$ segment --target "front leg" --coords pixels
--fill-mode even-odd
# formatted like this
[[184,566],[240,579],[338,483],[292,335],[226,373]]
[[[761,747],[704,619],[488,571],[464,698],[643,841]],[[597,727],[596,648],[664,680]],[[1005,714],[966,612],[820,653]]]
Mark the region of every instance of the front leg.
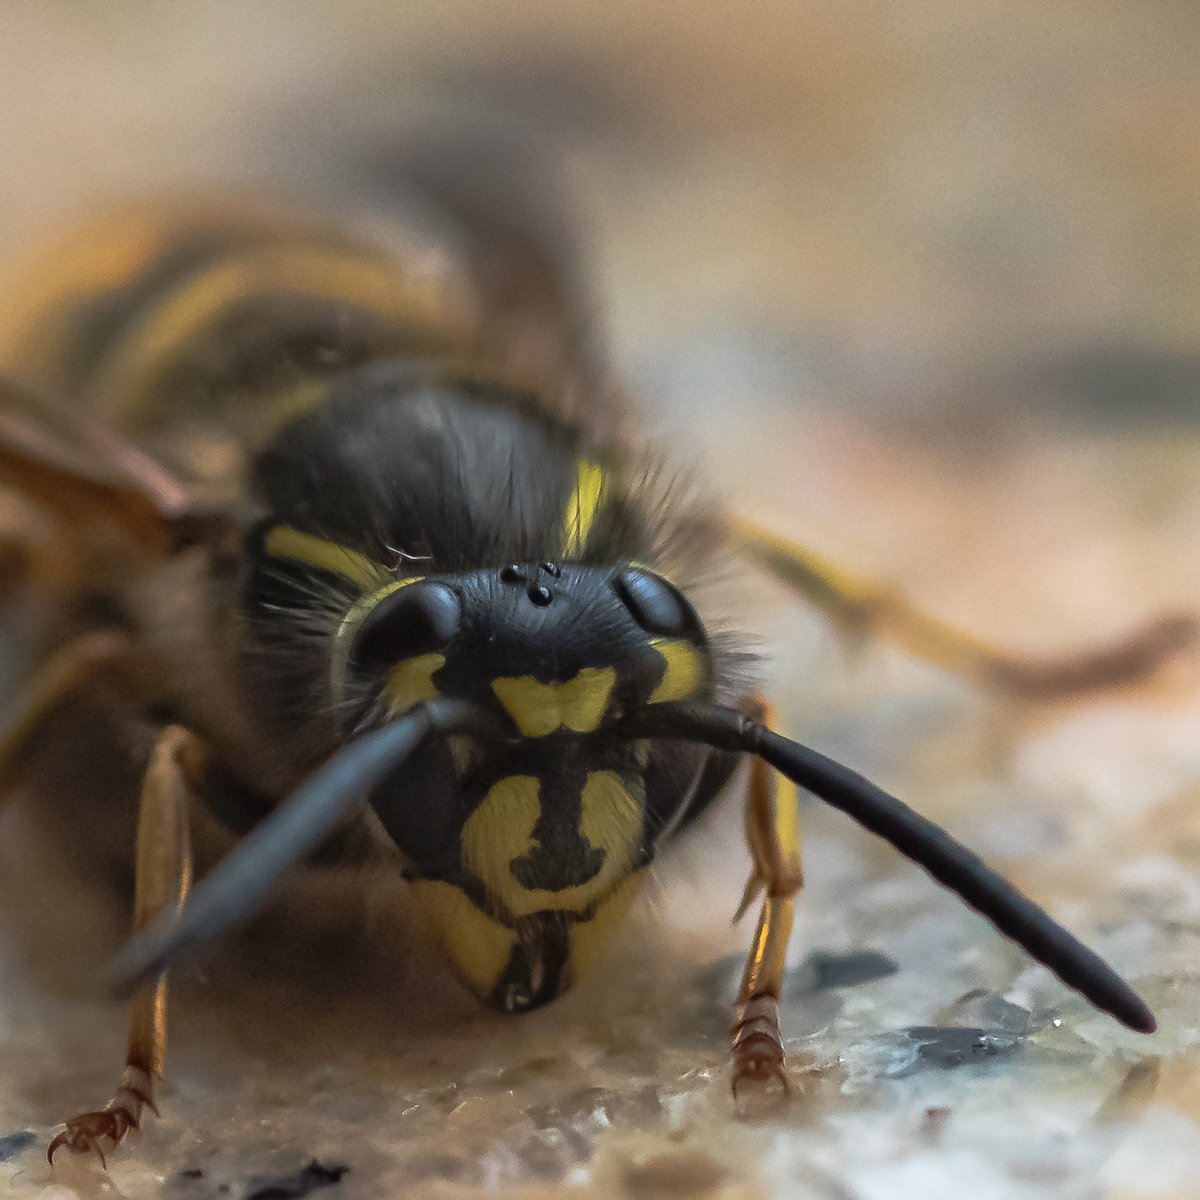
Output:
[[[177,725],[161,732],[146,769],[141,792],[137,838],[134,931],[140,931],[163,911],[181,906],[190,884],[191,866],[188,821],[189,800],[193,793],[194,770],[202,749],[196,737]],[[106,1167],[105,1148],[113,1149],[131,1128],[138,1128],[145,1108],[157,1112],[154,1100],[155,1079],[162,1076],[165,1055],[167,982],[165,973],[139,987],[133,998],[125,1068],[116,1091],[103,1109],[74,1116],[50,1143],[46,1154],[52,1166],[56,1151],[64,1146],[76,1153],[94,1151]]]
[[[748,957],[738,997],[732,1036],[733,1069],[732,1086],[735,1096],[742,1083],[778,1081],[786,1091],[787,1085],[779,1026],[779,998],[793,918],[793,898],[803,885],[797,792],[792,782],[780,779],[762,759],[754,759],[746,797],[745,832],[754,867],[736,916],[740,917],[761,892],[763,896],[754,942]],[[774,723],[771,705],[759,700],[755,718],[770,726]]]

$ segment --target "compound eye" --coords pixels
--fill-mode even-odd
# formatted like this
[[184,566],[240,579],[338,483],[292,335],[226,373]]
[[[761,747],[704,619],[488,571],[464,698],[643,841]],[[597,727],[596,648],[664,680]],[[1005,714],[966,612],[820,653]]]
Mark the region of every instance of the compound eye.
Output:
[[650,634],[675,637],[687,634],[700,628],[699,619],[691,605],[679,590],[660,576],[635,568],[628,568],[616,577],[613,584],[615,592],[641,628]]
[[460,625],[462,603],[456,593],[447,585],[435,582],[417,581],[398,588],[382,598],[364,619],[357,633],[350,654],[350,665],[359,668],[386,668],[406,659],[441,650],[455,637]]

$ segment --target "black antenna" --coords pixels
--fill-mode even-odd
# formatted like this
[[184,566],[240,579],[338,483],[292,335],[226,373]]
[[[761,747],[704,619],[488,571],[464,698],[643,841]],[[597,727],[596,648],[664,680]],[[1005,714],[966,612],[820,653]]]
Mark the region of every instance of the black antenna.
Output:
[[106,971],[106,983],[119,994],[126,994],[252,914],[276,891],[287,871],[314,851],[348,817],[365,804],[368,791],[403,763],[431,736],[458,732],[496,736],[496,720],[474,705],[441,698],[418,706],[403,718],[364,735],[342,748],[288,799],[261,822],[208,876],[199,882],[179,912],[165,912],[124,946]]
[[754,754],[809,791],[881,837],[957,895],[1092,1004],[1135,1031],[1152,1033],[1157,1021],[1146,1004],[1110,966],[950,834],[874,784],[843,765],[774,732],[731,708],[694,704],[649,707],[623,730],[631,737],[656,736],[702,742],[717,748]]

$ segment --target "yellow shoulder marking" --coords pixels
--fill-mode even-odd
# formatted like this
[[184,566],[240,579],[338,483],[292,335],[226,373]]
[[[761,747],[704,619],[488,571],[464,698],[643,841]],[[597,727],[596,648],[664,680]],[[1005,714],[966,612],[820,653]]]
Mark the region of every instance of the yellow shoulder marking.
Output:
[[563,557],[569,559],[578,558],[586,547],[594,521],[602,505],[607,481],[607,474],[601,466],[592,460],[581,458],[576,463],[576,481],[565,510],[563,521]]
[[530,676],[494,679],[491,688],[523,735],[530,737],[548,736],[563,726],[576,732],[592,732],[600,726],[618,675],[613,667],[582,669],[575,678],[563,683],[542,683]]

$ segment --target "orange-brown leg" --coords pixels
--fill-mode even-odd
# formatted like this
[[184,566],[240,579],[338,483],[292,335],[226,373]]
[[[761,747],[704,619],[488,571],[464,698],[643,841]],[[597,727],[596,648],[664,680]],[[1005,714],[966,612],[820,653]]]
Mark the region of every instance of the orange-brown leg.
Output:
[[[183,728],[172,725],[159,736],[143,779],[137,837],[134,930],[141,930],[162,911],[181,906],[190,883],[191,863],[188,829],[188,801],[192,791],[189,781],[189,756],[199,748],[195,738]],[[56,1151],[64,1146],[74,1152],[95,1152],[106,1167],[105,1149],[113,1149],[131,1128],[138,1128],[145,1107],[155,1111],[154,1084],[162,1074],[165,1054],[167,981],[164,973],[134,994],[125,1068],[118,1088],[103,1109],[74,1116],[49,1144],[47,1156],[52,1166]]]
[[[740,917],[761,892],[763,896],[754,942],[746,963],[738,998],[732,1034],[733,1069],[732,1086],[735,1096],[743,1083],[778,1081],[786,1090],[787,1082],[783,1067],[784,1055],[779,1028],[779,999],[793,917],[793,898],[803,885],[797,792],[790,781],[782,780],[760,759],[753,762],[746,800],[745,831],[754,867],[737,913]],[[770,705],[760,701],[756,718],[771,727],[773,714]]]
[[136,689],[138,668],[134,646],[126,635],[114,630],[97,630],[80,636],[64,645],[47,659],[23,694],[5,729],[0,734],[0,794],[4,794],[20,768],[23,754],[46,720],[68,699],[101,675],[132,692]]
[[896,591],[845,571],[806,548],[744,521],[730,521],[730,531],[738,548],[780,582],[829,614],[845,630],[891,641],[905,651],[983,687],[1031,700],[1051,700],[1139,684],[1200,644],[1200,618],[1191,613],[1168,613],[1147,621],[1110,642],[1055,656],[1023,658],[920,612]]

